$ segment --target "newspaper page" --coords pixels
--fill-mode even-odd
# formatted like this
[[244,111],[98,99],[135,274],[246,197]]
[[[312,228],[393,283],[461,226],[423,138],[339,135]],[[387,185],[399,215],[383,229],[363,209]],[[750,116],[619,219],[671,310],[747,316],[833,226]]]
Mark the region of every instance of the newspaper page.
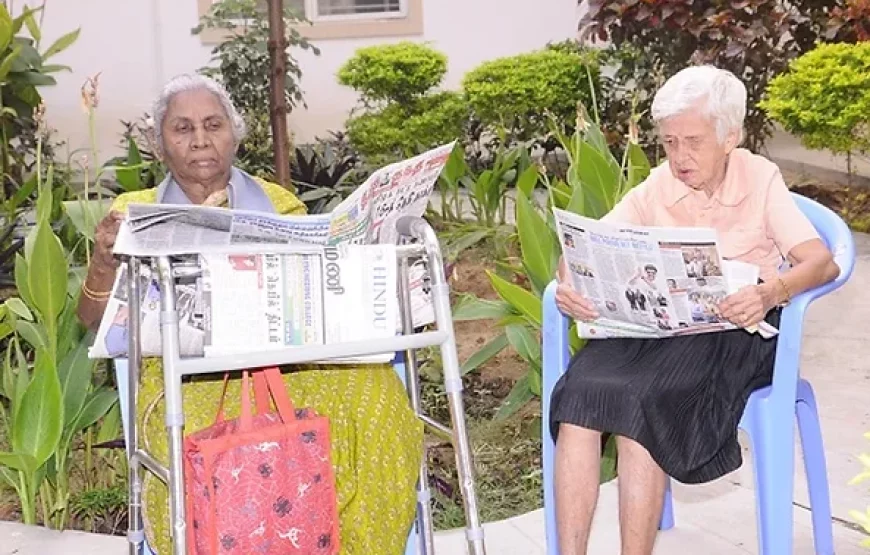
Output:
[[[214,356],[299,346],[366,340],[394,336],[398,309],[396,290],[397,267],[395,249],[388,245],[343,245],[295,254],[208,254],[177,262],[176,304],[179,313],[180,351],[182,356]],[[116,281],[113,294],[90,352],[90,358],[125,357],[128,349],[127,322],[129,311],[127,297],[127,273],[125,264]],[[140,265],[140,304],[143,320],[140,331],[143,356],[160,356],[163,352],[159,325],[160,293],[150,267]],[[389,362],[394,354],[388,354],[329,361],[330,362]]]
[[[577,322],[578,334],[587,339],[621,337],[658,338],[738,329],[735,325],[720,317],[716,308],[723,298],[745,286],[758,283],[758,266],[721,259],[716,230],[704,228],[685,228],[616,226],[558,209],[554,209],[560,242],[574,288],[593,302],[601,316],[592,323]],[[765,324],[747,330],[769,337],[777,333],[774,327]]]

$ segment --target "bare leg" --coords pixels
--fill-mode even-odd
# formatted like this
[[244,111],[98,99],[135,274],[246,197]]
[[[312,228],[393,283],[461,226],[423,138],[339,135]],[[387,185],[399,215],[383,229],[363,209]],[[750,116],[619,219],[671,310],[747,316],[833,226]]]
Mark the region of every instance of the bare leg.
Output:
[[654,546],[661,514],[666,483],[666,475],[643,446],[633,440],[617,435],[620,524],[622,547],[621,555],[651,555]]
[[592,519],[598,496],[601,448],[600,439],[600,432],[568,424],[561,423],[555,451],[555,473],[554,482],[557,526],[561,553],[565,555],[582,555],[586,553]]

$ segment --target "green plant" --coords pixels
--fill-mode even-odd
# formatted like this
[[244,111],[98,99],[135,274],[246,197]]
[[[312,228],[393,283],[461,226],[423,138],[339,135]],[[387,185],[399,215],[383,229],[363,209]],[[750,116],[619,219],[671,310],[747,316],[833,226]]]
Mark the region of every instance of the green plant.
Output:
[[467,105],[459,94],[452,92],[442,92],[415,99],[407,103],[390,103],[382,109],[366,112],[347,120],[347,133],[354,147],[372,163],[382,163],[422,152],[428,149],[460,138],[463,133],[463,127],[468,117]]
[[759,105],[788,132],[798,135],[805,146],[812,149],[826,149],[835,153],[846,154],[850,178],[852,173],[851,159],[854,152],[864,153],[870,150],[870,41],[856,44],[823,44],[792,61],[788,70],[771,81],[768,87],[767,96]]
[[356,189],[357,185],[354,180],[359,176],[358,166],[359,162],[358,157],[352,154],[342,154],[331,144],[327,142],[319,148],[312,146],[295,148],[295,157],[291,166],[291,177],[296,185],[299,198],[306,204],[308,213],[316,214],[329,212]]
[[[229,93],[236,108],[244,115],[250,134],[240,146],[240,164],[252,174],[268,179],[274,177],[274,163],[272,157],[272,142],[269,124],[269,76],[271,72],[268,49],[269,33],[268,19],[256,0],[220,0],[212,4],[207,14],[200,19],[200,24],[191,30],[192,34],[197,35],[206,30],[223,34],[226,38],[212,49],[212,61],[216,66],[201,68],[201,72],[222,82]],[[292,55],[288,55],[284,92],[290,110],[305,102],[299,83],[302,74],[298,62]],[[315,56],[320,54],[319,49],[307,41],[295,27],[301,21],[292,9],[285,9],[284,17],[289,47],[311,51]]]
[[391,102],[404,103],[412,101],[425,95],[440,84],[447,70],[447,59],[445,55],[426,45],[407,41],[397,43],[361,48],[338,69],[338,79],[341,84],[352,88],[360,93],[362,101],[368,106]]
[[[114,390],[92,386],[94,363],[87,356],[88,342],[76,317],[78,278],[70,272],[66,253],[50,224],[53,203],[51,185],[52,168],[48,169],[46,180],[39,183],[37,202],[37,224],[28,237],[24,255],[16,255],[15,274],[19,296],[5,301],[7,324],[14,332],[7,346],[1,384],[5,403],[0,403],[0,419],[11,442],[11,451],[0,454],[0,476],[18,492],[25,523],[34,524],[36,520],[38,499],[43,522],[63,529],[68,515],[70,454],[76,434],[93,425],[118,399]],[[25,345],[33,352],[32,370],[25,352]]]
[[845,0],[831,10],[831,17],[827,24],[826,39],[831,40],[842,40],[848,42],[865,41],[870,40],[870,0]]
[[444,55],[425,45],[409,42],[374,46],[359,49],[338,71],[339,82],[356,90],[360,94],[361,112],[351,114],[346,124],[348,136],[355,149],[374,163],[382,163],[421,152],[429,148],[458,139],[463,134],[468,115],[468,107],[462,95],[454,92],[434,92],[446,73],[447,61]]
[[105,163],[103,171],[114,170],[117,186],[112,189],[115,193],[136,191],[156,187],[165,177],[166,170],[156,153],[157,149],[153,137],[153,123],[149,115],[146,114],[137,121],[120,121],[124,129],[121,143],[126,149],[126,155],[112,158]]
[[[655,92],[664,80],[688,65],[696,63],[710,63],[733,72],[747,86],[748,106],[745,128],[747,148],[758,151],[770,134],[772,125],[765,112],[758,107],[769,81],[786,68],[789,60],[813,48],[827,30],[832,7],[845,4],[845,0],[715,0],[701,4],[683,0],[662,0],[654,2],[631,0],[603,0],[589,3],[590,8],[579,23],[582,39],[607,41],[618,48],[629,46],[640,52],[629,73],[636,81],[636,89]],[[639,98],[638,111],[648,113],[652,98]]]
[[571,120],[578,102],[589,105],[597,86],[598,70],[595,54],[555,47],[485,62],[465,75],[462,86],[475,117],[492,133],[504,128],[509,142],[522,141],[544,137],[549,130],[545,113],[549,111],[561,120]]

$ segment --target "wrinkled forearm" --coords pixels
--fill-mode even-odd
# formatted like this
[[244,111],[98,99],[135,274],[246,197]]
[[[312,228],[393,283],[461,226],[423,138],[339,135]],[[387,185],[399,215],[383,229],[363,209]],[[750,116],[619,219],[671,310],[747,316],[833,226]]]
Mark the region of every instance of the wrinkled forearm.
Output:
[[[77,309],[77,315],[79,319],[88,329],[93,330],[97,329],[107,306],[108,300],[95,300],[88,297],[82,292],[79,298],[79,303]],[[88,273],[85,279],[88,288],[94,291],[103,292],[110,291],[113,285],[115,277],[115,271],[110,269],[100,267],[92,264],[88,269]]]

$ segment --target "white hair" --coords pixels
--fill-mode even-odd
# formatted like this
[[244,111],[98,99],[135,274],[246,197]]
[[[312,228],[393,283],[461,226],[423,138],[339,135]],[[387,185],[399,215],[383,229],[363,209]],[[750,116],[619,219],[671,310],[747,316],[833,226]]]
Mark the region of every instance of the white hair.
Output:
[[746,114],[747,92],[743,84],[732,72],[709,65],[704,65],[685,68],[669,78],[657,92],[652,103],[651,112],[653,119],[657,124],[666,119],[693,109],[703,100],[705,114],[714,121],[719,142],[724,142],[730,132],[737,131],[739,143],[742,139],[744,119]]
[[181,74],[169,80],[164,86],[160,94],[154,103],[152,111],[154,123],[154,135],[158,146],[163,149],[163,125],[169,105],[174,96],[183,92],[205,90],[213,94],[221,104],[230,122],[233,135],[236,145],[240,144],[246,133],[245,121],[234,106],[226,89],[218,82],[206,76],[198,74]]

